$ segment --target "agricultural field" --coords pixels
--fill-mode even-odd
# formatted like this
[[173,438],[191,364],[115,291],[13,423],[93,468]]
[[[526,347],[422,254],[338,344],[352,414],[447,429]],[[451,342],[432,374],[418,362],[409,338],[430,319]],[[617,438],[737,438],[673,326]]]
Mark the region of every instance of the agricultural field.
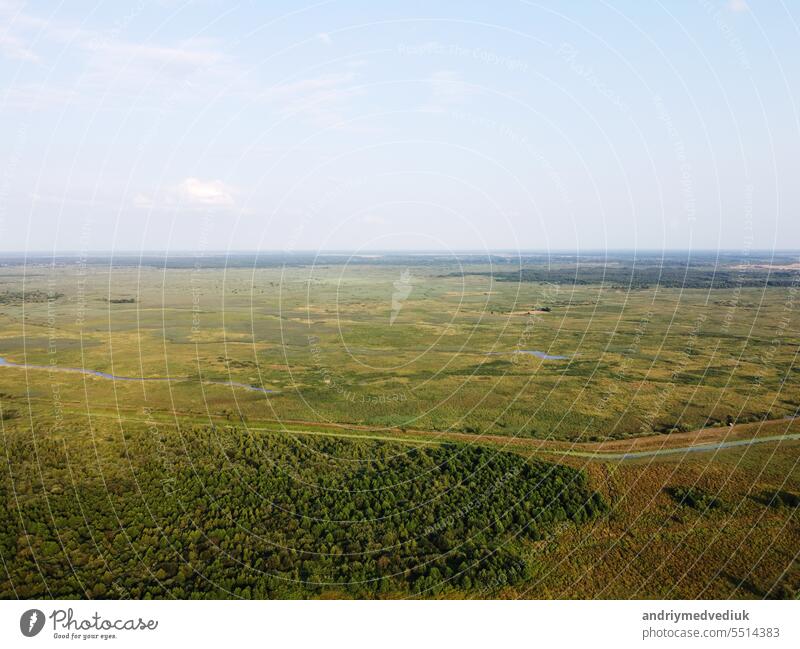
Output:
[[0,483],[0,597],[301,597],[706,598],[796,597],[800,588],[797,552],[800,530],[799,316],[797,255],[754,257],[471,255],[284,255],[4,259],[0,269],[0,451],[6,460]]

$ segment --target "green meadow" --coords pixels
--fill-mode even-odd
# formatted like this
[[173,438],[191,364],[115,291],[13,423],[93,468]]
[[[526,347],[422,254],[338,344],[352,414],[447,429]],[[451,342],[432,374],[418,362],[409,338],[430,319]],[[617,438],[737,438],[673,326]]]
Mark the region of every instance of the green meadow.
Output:
[[[125,378],[172,379],[168,382],[111,381],[84,374],[0,368],[0,388],[10,403],[21,397],[35,416],[57,391],[64,409],[82,409],[87,402],[99,409],[135,411],[143,407],[209,418],[274,419],[474,432],[580,441],[618,438],[793,415],[800,404],[797,392],[786,388],[797,383],[797,325],[791,287],[689,288],[650,286],[630,289],[616,285],[509,281],[495,278],[488,267],[476,264],[467,271],[444,265],[332,264],[258,268],[182,268],[78,266],[7,268],[0,281],[0,294],[21,296],[0,303],[0,357],[22,364],[94,370]],[[408,270],[410,291],[390,325],[394,285]],[[567,358],[542,359],[521,350]],[[260,387],[271,392],[234,387],[231,383]]]
[[[74,260],[6,261],[0,268],[0,449],[7,460],[3,478],[1,597],[739,597],[796,597],[800,581],[793,549],[798,541],[798,442],[772,442],[739,449],[625,462],[549,457],[535,452],[537,441],[588,445],[771,421],[774,434],[788,431],[800,405],[797,353],[800,333],[795,258],[760,260],[599,259],[486,257],[300,255],[272,259]],[[678,557],[703,567],[676,572]],[[707,543],[718,543],[725,556],[708,557]],[[504,449],[502,439],[530,441]]]

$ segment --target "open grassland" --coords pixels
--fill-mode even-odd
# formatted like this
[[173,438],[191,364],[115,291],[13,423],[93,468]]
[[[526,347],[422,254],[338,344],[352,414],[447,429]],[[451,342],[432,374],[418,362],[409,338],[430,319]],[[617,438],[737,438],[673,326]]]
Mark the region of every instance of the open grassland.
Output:
[[[0,303],[0,357],[18,364],[100,371],[120,378],[113,380],[72,372],[0,367],[0,390],[6,410],[49,409],[56,392],[60,406],[79,410],[133,408],[242,421],[270,419],[337,423],[594,442],[795,415],[798,408],[798,321],[792,288],[615,288],[609,283],[571,285],[500,280],[481,274],[454,275],[452,266],[341,265],[211,269],[85,266],[8,268],[0,280],[0,291],[19,296]],[[405,300],[392,300],[406,291],[395,285],[407,270],[409,291]],[[537,351],[566,359],[543,359],[519,350]],[[129,378],[172,379],[143,382],[121,380]]]
[[771,265],[657,269],[627,272],[624,260],[615,265],[533,264],[519,272],[475,262],[388,258],[384,261],[209,265],[11,264],[0,268],[0,418],[0,515],[1,597],[796,597],[800,587],[798,563],[800,480],[797,271],[783,262],[773,275]]
[[567,529],[537,549],[538,573],[526,589],[515,591],[508,596],[595,598],[796,598],[800,590],[800,564],[797,545],[800,538],[800,495],[800,441],[770,443],[703,454],[657,458],[614,464],[584,464],[575,458],[566,462],[588,468],[593,483],[612,504],[609,514],[596,522],[591,529]]

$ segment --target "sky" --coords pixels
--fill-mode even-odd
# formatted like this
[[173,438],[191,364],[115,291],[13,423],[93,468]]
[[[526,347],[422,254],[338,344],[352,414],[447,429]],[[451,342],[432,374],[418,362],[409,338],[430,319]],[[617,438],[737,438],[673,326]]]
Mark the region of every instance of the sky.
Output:
[[800,249],[800,3],[783,0],[462,1],[182,2],[0,2],[0,251],[67,251],[418,250],[777,249]]

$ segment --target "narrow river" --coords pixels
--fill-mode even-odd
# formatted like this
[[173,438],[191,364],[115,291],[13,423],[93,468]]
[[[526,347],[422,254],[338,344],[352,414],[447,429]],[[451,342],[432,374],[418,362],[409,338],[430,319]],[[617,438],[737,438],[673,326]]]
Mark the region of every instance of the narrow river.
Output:
[[[40,370],[70,373],[78,373],[115,381],[150,382],[186,382],[192,379],[173,377],[140,377],[122,376],[91,369],[15,363],[0,356],[0,367],[42,371]],[[202,384],[215,385],[222,385],[265,393],[274,393],[276,391],[261,387],[232,381],[210,380],[203,380]]]

